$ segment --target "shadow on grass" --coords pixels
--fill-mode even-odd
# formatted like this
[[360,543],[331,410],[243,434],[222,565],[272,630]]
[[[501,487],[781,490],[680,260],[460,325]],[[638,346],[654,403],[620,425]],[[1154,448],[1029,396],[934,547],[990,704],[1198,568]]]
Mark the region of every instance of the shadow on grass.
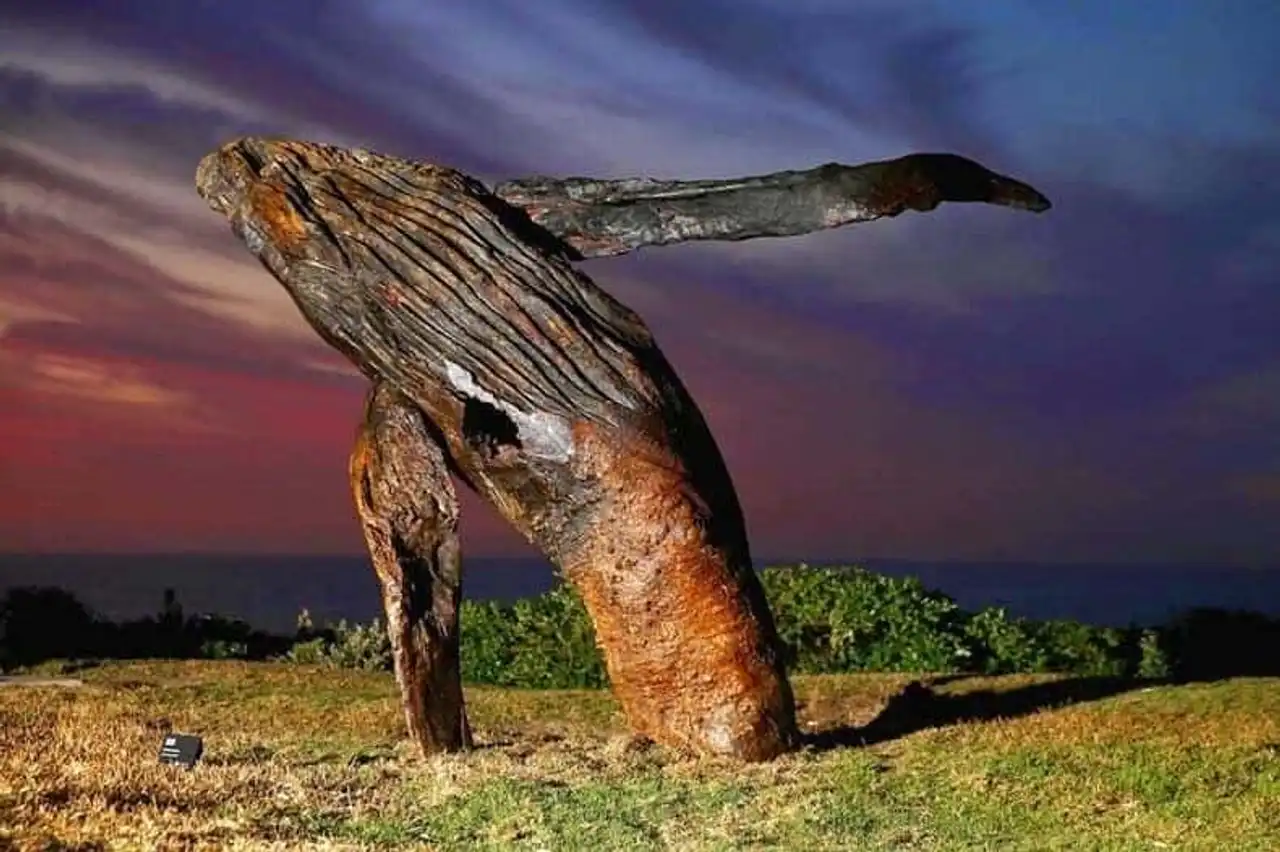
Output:
[[976,677],[972,674],[950,675],[911,683],[891,699],[882,712],[868,724],[821,731],[806,737],[806,744],[818,750],[874,744],[896,739],[924,729],[978,721],[1028,716],[1049,709],[1108,698],[1125,692],[1167,684],[1209,683],[1242,677],[1280,677],[1280,619],[1253,612],[1204,608],[1190,609],[1159,629],[1160,650],[1168,662],[1165,678],[1142,678],[1131,676],[1078,676],[1006,690],[976,690],[952,695],[936,689],[953,681]]
[[863,726],[843,726],[806,735],[805,745],[818,751],[873,745],[904,737],[922,730],[979,721],[1029,716],[1046,710],[1099,700],[1134,690],[1165,684],[1170,681],[1111,677],[1076,677],[1004,690],[976,690],[954,695],[938,692],[932,687],[973,677],[967,674],[934,679],[929,685],[915,680],[893,697],[875,719]]

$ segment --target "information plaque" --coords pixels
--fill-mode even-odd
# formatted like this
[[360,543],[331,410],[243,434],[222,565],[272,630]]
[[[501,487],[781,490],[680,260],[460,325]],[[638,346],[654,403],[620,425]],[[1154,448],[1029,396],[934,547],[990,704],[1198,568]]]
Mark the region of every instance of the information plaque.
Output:
[[203,747],[201,738],[196,735],[170,734],[165,735],[159,755],[160,763],[182,765],[191,770],[202,755]]

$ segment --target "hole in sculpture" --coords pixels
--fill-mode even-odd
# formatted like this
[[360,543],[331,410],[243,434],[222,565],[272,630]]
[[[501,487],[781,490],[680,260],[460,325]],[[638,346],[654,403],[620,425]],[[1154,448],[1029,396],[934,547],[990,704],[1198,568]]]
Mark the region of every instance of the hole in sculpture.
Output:
[[517,426],[509,416],[492,404],[473,398],[467,398],[464,405],[462,432],[465,439],[469,445],[488,458],[495,458],[507,449],[519,450],[521,446]]

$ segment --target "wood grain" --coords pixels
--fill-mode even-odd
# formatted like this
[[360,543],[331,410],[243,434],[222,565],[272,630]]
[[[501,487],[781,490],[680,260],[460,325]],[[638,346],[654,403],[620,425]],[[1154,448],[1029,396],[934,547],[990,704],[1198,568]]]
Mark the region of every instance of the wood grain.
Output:
[[465,716],[455,695],[456,659],[445,652],[457,593],[455,505],[446,470],[483,496],[579,589],[590,612],[614,689],[634,731],[671,746],[751,760],[766,760],[797,745],[794,703],[771,614],[751,562],[741,509],[723,458],[700,412],[639,316],[594,284],[571,261],[687,240],[781,236],[936,207],[941,201],[982,201],[1030,210],[1047,210],[1048,202],[1032,188],[953,155],[925,154],[861,166],[836,166],[729,181],[598,180],[533,178],[499,185],[494,191],[454,169],[356,150],[292,141],[243,138],[207,156],[197,171],[197,188],[290,294],[312,327],[376,383],[353,460],[353,487],[388,611],[411,731],[426,751],[464,747]]

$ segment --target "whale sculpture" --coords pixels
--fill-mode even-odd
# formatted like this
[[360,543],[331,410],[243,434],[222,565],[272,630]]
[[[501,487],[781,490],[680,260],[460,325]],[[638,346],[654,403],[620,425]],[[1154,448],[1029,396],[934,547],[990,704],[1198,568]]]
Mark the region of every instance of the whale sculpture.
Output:
[[684,241],[781,237],[936,208],[942,202],[981,202],[1041,213],[1051,205],[1036,189],[953,154],[920,154],[855,166],[838,165],[729,180],[530,178],[488,186],[453,169],[374,153],[297,141],[245,138],[205,156],[197,169],[197,190],[287,290],[310,325],[373,383],[350,466],[351,488],[382,596],[410,736],[426,754],[471,746],[459,674],[458,615],[461,575],[454,477],[484,497],[578,589],[589,611],[615,694],[634,733],[676,748],[752,761],[768,760],[799,744],[794,702],[769,608],[752,567],[743,516],[731,479],[706,422],[641,318],[592,282],[573,262]]

